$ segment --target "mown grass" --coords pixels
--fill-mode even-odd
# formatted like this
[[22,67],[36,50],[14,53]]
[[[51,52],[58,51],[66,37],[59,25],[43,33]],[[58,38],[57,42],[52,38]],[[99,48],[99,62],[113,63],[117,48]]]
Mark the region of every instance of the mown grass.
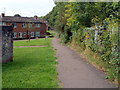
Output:
[[[14,48],[14,61],[9,63],[3,64],[2,70],[3,68],[2,79],[2,84],[3,88],[57,88],[58,86],[56,67],[56,63],[54,55],[54,51],[52,47],[50,46],[46,47],[34,47],[18,48]],[[34,40],[29,42],[29,45],[37,45],[35,44],[41,45],[47,45],[48,42],[50,45],[51,39],[50,39],[47,41],[43,40],[45,39],[41,39],[39,40]],[[17,46],[20,45],[26,45],[27,42],[25,41],[18,41],[13,44]],[[38,41],[43,41],[45,42],[38,43]],[[34,44],[32,44],[33,42]]]
[[48,39],[42,38],[41,39],[29,40],[31,41],[27,40],[15,41],[14,41],[13,45],[16,46],[40,46],[43,45],[41,46],[48,45],[49,47],[50,43],[50,40],[51,42],[52,38],[46,38]]

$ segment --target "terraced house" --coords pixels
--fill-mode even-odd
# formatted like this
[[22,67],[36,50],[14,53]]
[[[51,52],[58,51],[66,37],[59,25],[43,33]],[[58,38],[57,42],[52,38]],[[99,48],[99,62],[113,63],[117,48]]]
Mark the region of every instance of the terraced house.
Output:
[[11,26],[12,24],[13,28],[13,38],[16,39],[23,39],[27,38],[31,37],[29,38],[44,37],[46,35],[47,25],[45,22],[40,20],[37,16],[31,17],[22,17],[18,14],[17,14],[13,16],[6,16],[4,15],[6,14],[2,13],[0,18],[1,18],[2,21],[0,21],[0,25],[5,25],[9,26],[7,25]]

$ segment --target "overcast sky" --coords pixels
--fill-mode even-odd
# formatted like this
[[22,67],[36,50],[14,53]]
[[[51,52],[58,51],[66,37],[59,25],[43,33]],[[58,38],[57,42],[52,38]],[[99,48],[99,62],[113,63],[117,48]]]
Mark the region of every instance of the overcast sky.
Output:
[[[0,13],[3,13],[5,11],[5,15],[8,16],[12,16],[16,14],[20,14],[22,16],[26,16],[31,17],[35,15],[39,16],[43,16],[50,12],[55,5],[53,0],[0,0]],[[5,7],[5,10],[4,9]]]

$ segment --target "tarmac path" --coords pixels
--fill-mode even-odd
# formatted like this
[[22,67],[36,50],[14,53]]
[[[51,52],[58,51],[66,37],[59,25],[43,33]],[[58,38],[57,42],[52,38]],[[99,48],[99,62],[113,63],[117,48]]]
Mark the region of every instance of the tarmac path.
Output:
[[115,88],[115,86],[111,83],[106,80],[105,79],[105,74],[101,71],[97,69],[91,65],[86,62],[88,61],[83,60],[83,58],[79,57],[81,56],[76,53],[76,52],[72,50],[68,47],[61,44],[60,44],[58,39],[57,36],[55,36],[52,42],[52,45],[56,51],[56,55],[58,63],[57,69],[58,71],[58,77],[60,81],[62,86],[64,87],[62,88]]

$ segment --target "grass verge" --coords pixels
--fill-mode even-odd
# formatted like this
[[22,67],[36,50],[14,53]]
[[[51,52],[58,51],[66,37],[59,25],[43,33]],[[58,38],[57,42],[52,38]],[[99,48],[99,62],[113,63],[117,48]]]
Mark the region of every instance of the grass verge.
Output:
[[[54,55],[55,53],[52,47],[50,46],[46,47],[34,47],[18,48],[14,48],[14,61],[9,63],[3,64],[2,69],[3,69],[2,76],[2,84],[3,88],[57,88],[58,86],[57,74],[56,67],[56,63]],[[52,39],[48,39],[48,41],[43,40],[45,39],[41,39],[40,40],[30,40],[32,41],[28,42],[29,44],[30,45],[48,45],[48,44],[50,45]],[[23,45],[22,46],[26,45],[28,46],[27,42],[25,41],[17,41],[13,44],[17,46],[19,45]],[[41,41],[45,41],[43,42],[41,42]]]

